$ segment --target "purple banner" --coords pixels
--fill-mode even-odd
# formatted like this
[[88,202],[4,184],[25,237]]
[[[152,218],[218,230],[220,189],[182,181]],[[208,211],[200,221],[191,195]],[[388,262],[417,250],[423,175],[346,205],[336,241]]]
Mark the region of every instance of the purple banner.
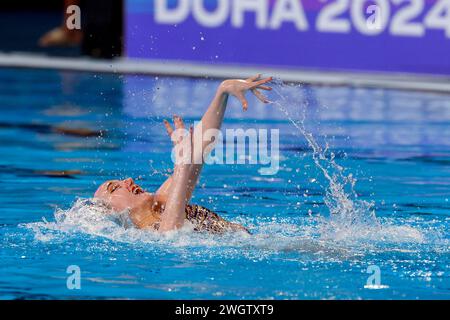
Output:
[[128,0],[126,7],[126,55],[130,58],[188,61],[218,64],[234,64],[302,69],[306,68],[328,70],[407,72],[450,75],[450,0],[163,0]]

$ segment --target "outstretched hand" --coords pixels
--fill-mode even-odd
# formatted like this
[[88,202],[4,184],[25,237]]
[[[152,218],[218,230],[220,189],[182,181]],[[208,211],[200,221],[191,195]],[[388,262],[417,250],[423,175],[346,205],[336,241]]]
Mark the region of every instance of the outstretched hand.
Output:
[[164,124],[167,132],[173,143],[175,148],[176,159],[176,165],[189,165],[193,164],[192,154],[193,150],[193,129],[192,125],[187,131],[185,128],[184,120],[180,117],[175,115],[173,119],[175,130],[167,120],[164,120]]
[[273,88],[264,85],[272,81],[272,77],[261,79],[261,74],[259,74],[245,80],[231,79],[233,80],[227,80],[222,83],[220,89],[221,87],[222,92],[235,96],[241,103],[245,112],[248,108],[248,102],[245,96],[247,91],[251,91],[258,99],[264,103],[269,103],[269,100],[262,94],[260,90],[270,91]]

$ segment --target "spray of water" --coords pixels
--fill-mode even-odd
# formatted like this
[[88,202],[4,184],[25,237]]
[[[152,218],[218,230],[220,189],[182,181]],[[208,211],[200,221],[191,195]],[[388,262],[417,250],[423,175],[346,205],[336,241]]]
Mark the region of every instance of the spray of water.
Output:
[[355,189],[356,180],[351,173],[345,174],[345,168],[336,163],[334,153],[328,151],[328,145],[324,148],[319,144],[311,132],[307,130],[305,124],[308,104],[301,99],[297,94],[301,91],[298,86],[284,84],[281,80],[276,80],[273,87],[276,99],[272,101],[306,140],[309,146],[312,150],[312,157],[315,165],[323,175],[328,184],[325,191],[324,201],[329,211],[330,215],[326,220],[321,217],[321,226],[324,230],[323,234],[331,236],[335,239],[346,236],[381,228],[381,225],[376,217],[372,202],[359,199]]

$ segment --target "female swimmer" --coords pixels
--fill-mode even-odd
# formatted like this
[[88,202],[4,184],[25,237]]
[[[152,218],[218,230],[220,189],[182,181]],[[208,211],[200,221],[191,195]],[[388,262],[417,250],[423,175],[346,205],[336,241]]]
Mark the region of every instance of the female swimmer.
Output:
[[[153,229],[161,232],[165,232],[180,229],[188,221],[194,225],[194,230],[215,233],[223,233],[227,231],[243,231],[248,232],[246,228],[238,224],[228,222],[215,213],[201,206],[189,204],[203,166],[205,156],[212,150],[213,141],[202,141],[200,148],[196,146],[194,137],[197,130],[220,129],[222,124],[229,96],[235,96],[242,104],[244,111],[248,109],[248,103],[245,97],[246,91],[251,91],[261,102],[268,103],[267,99],[259,90],[272,90],[266,84],[270,82],[272,78],[261,79],[260,74],[245,80],[227,80],[221,83],[208,109],[197,126],[186,131],[182,118],[173,116],[174,129],[169,122],[165,120],[164,125],[176,148],[183,152],[176,152],[174,172],[160,187],[155,193],[149,193],[145,191],[130,178],[123,180],[114,180],[103,183],[95,193],[94,198],[99,199],[114,212],[126,212],[134,225],[141,229]],[[184,135],[176,134],[184,131]],[[201,159],[195,162],[194,159]]]

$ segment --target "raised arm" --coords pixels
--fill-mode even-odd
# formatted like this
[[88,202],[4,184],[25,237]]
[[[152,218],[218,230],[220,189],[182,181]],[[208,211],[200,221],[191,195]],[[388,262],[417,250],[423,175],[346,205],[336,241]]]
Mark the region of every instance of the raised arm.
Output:
[[[210,129],[215,129],[220,130],[222,125],[228,101],[230,95],[235,96],[242,104],[244,111],[248,110],[248,103],[245,95],[249,90],[260,100],[264,103],[269,103],[267,99],[259,90],[264,90],[269,91],[272,89],[264,84],[271,82],[272,78],[261,79],[261,74],[244,80],[234,79],[223,81],[218,88],[216,93],[206,112],[203,116],[200,123],[194,128],[194,137]],[[205,157],[213,150],[214,141],[204,141],[201,138],[202,144],[201,149],[196,145],[197,139],[194,139],[193,155],[193,159],[201,159],[201,163],[195,165],[189,178],[188,197],[190,199],[192,195],[203,165]],[[158,190],[156,194],[163,201],[169,197],[170,187],[174,181],[174,177],[169,177]],[[164,121],[169,136],[172,137],[174,131],[168,121]]]
[[170,190],[161,219],[159,230],[160,232],[164,232],[178,229],[182,227],[186,218],[185,209],[186,205],[188,202],[188,181],[191,174],[188,169],[181,167],[176,167],[173,175]]
[[[193,128],[190,128],[187,134],[174,141],[175,147],[180,148],[181,152],[176,152],[176,162],[174,172],[172,176],[170,185],[166,186],[168,189],[168,193],[160,223],[159,231],[164,232],[178,229],[182,227],[186,218],[185,209],[186,205],[189,201],[193,191],[189,191],[190,185],[190,178],[195,167],[192,163],[192,154],[190,151],[193,146],[192,138]],[[177,117],[174,120],[175,129],[184,129],[184,124],[181,118]]]
[[[216,94],[204,115],[203,116],[200,123],[195,127],[194,136],[201,127],[202,131],[205,132],[210,129],[220,129],[222,125],[228,101],[229,95],[235,96],[242,104],[244,111],[248,110],[248,103],[245,95],[249,90],[259,99],[264,103],[268,103],[269,102],[265,96],[258,90],[260,89],[270,91],[271,88],[264,85],[272,80],[272,77],[259,80],[261,76],[260,74],[245,80],[232,79],[223,81],[218,88]],[[193,148],[196,152],[201,151],[203,156],[205,150],[213,142],[209,141],[203,141],[202,148]],[[194,144],[197,142],[194,138]],[[208,148],[210,151],[212,148]]]

